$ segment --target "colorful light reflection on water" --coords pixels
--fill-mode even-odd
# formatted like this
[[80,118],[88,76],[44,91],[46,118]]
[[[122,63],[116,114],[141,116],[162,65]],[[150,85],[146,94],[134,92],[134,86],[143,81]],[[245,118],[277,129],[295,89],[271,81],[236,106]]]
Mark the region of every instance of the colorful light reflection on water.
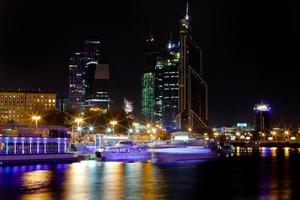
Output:
[[145,163],[134,163],[83,161],[79,163],[50,165],[11,166],[5,167],[0,167],[0,199],[120,199],[198,199],[199,195],[205,199],[225,199],[241,199],[245,198],[252,199],[300,199],[300,174],[299,170],[300,162],[300,149],[282,148],[266,148],[252,149],[239,147],[235,156],[227,158],[222,158],[214,161],[200,162]]

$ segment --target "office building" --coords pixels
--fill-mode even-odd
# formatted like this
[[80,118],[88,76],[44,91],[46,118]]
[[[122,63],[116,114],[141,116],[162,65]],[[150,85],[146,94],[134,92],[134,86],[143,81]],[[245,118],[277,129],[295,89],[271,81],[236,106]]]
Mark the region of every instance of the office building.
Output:
[[109,69],[108,65],[103,65],[103,60],[100,54],[100,42],[98,41],[91,40],[85,42],[84,46],[83,51],[75,53],[70,59],[69,68],[69,98],[70,106],[72,110],[78,110],[89,105],[101,102],[105,102],[106,106],[108,107],[109,98],[108,94],[109,86]]
[[3,123],[22,124],[26,124],[31,121],[31,116],[37,114],[42,114],[47,112],[47,111],[56,109],[56,93],[48,92],[33,92],[11,91],[5,92],[0,92],[0,122]]
[[77,52],[70,58],[69,65],[69,96],[70,106],[72,110],[78,110],[82,104],[84,100],[85,90],[85,63],[83,54],[79,52]]
[[172,43],[172,41],[170,41],[167,48],[165,49],[157,59],[157,63],[155,67],[155,109],[154,116],[155,122],[163,125],[166,130],[172,130],[176,129],[175,122],[176,116],[178,113],[178,71],[180,55],[179,54],[179,44]]
[[86,79],[85,101],[83,107],[93,107],[95,106],[100,108],[104,110],[108,110],[110,105],[110,97],[109,93],[110,89],[110,81],[109,83],[110,78],[109,65],[105,64],[89,63],[87,68]]
[[180,55],[179,78],[179,95],[178,114],[176,118],[176,125],[177,129],[193,131],[199,133],[207,130],[208,125],[208,120],[207,89],[207,85],[203,77],[202,66],[202,52],[199,46],[193,39],[191,35],[191,30],[190,19],[188,11],[188,4],[186,10],[186,14],[184,18],[180,20]]
[[155,97],[155,71],[154,73],[156,63],[157,61],[157,57],[159,54],[159,52],[157,44],[154,38],[153,34],[151,34],[146,40],[146,49],[145,58],[142,77],[141,80],[141,100],[142,114],[144,119],[149,122],[153,120],[154,113]]
[[271,126],[271,108],[269,104],[259,103],[261,104],[256,104],[254,107],[254,124],[255,130],[257,133],[262,132],[267,132],[271,131],[272,127]]

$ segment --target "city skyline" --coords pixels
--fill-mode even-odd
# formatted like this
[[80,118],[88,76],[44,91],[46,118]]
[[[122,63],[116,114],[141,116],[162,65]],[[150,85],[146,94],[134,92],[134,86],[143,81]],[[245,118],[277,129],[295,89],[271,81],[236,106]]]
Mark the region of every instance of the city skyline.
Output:
[[[7,6],[4,0],[0,5],[1,16],[0,23],[3,27],[0,32],[0,67],[2,71],[0,78],[0,88],[48,89],[58,92],[59,96],[67,97],[68,91],[68,60],[71,55],[82,47],[83,41],[91,39],[101,40],[103,53],[112,70],[112,97],[116,102],[116,106],[121,107],[124,97],[134,101],[135,113],[140,111],[139,91],[145,40],[151,29],[160,42],[167,44],[170,31],[174,33],[178,32],[178,20],[185,14],[185,1],[171,2],[146,1],[142,3],[131,1],[127,2],[123,1],[108,3],[102,3],[94,1],[83,5],[75,2],[71,4],[63,3],[57,8],[57,2],[47,2],[39,3],[34,1],[17,3]],[[234,124],[239,120],[253,123],[253,105],[262,100],[272,105],[275,123],[284,120],[298,124],[300,106],[296,105],[300,98],[297,90],[300,84],[297,75],[299,71],[296,67],[299,62],[296,58],[299,51],[296,47],[299,42],[299,25],[296,21],[296,12],[290,2],[283,5],[272,4],[269,10],[269,4],[254,2],[250,4],[237,4],[232,1],[225,4],[219,2],[217,6],[207,1],[189,1],[190,5],[191,21],[193,28],[193,36],[204,50],[204,74],[209,85],[209,118],[211,126],[218,125]],[[81,7],[86,11],[80,13]],[[56,12],[52,13],[55,7]]]

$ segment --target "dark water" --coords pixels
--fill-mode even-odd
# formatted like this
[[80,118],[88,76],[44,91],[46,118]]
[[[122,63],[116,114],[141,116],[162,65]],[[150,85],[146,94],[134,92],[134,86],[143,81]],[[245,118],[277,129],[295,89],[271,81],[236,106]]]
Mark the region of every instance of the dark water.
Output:
[[218,159],[213,161],[191,162],[155,163],[126,163],[110,162],[102,163],[94,161],[84,161],[79,163],[67,164],[20,166],[0,167],[0,199],[70,199],[74,200],[103,199],[300,199],[300,154],[298,149],[287,149],[266,148],[256,151],[249,149],[239,149],[235,156],[231,157]]

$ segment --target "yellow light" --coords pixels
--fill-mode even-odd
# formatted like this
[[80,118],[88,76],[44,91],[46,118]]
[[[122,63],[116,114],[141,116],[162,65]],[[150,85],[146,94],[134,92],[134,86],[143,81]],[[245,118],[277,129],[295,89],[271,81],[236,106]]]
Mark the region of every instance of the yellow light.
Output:
[[79,118],[75,118],[75,122],[78,123],[82,123],[83,122],[83,118],[77,117]]
[[283,132],[287,135],[289,135],[289,131],[287,131]]
[[32,118],[33,119],[31,120],[38,121],[41,119],[41,116],[33,115]]
[[157,130],[156,128],[152,128],[152,132],[155,134]]
[[192,130],[192,128],[188,128],[188,131],[191,132]]
[[136,129],[139,125],[139,123],[135,122],[134,121],[133,125]]
[[118,122],[114,120],[109,122],[111,125],[116,125]]

